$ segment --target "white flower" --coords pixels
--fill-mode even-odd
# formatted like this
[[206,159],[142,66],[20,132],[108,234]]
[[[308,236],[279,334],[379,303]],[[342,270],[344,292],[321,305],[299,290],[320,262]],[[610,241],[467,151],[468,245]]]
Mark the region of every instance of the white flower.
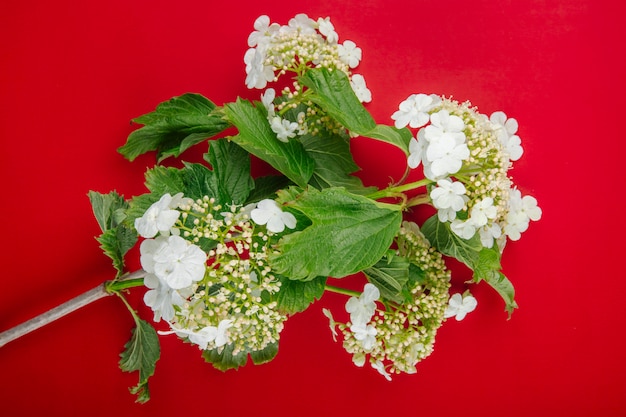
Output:
[[379,299],[380,293],[377,287],[370,283],[366,283],[362,294],[358,297],[352,296],[347,302],[345,306],[346,311],[350,314],[350,320],[353,325],[363,324],[367,324],[374,314],[376,307],[375,301]]
[[[441,133],[453,133],[457,134],[463,132],[465,125],[463,121],[460,117],[454,115],[450,115],[447,110],[443,110],[432,114],[430,118],[432,126],[437,128]],[[463,135],[461,141],[462,139],[464,142],[465,136]],[[430,141],[431,139],[429,136],[428,138]],[[461,137],[460,135],[455,137]]]
[[511,240],[515,241],[520,239],[522,233],[527,230],[530,220],[536,221],[540,219],[542,214],[541,210],[537,205],[537,200],[531,196],[526,196],[522,197],[520,191],[514,188],[509,190],[509,210],[506,217],[506,222],[504,228],[504,232]]
[[481,243],[484,247],[489,248],[493,247],[494,239],[499,239],[502,235],[502,230],[500,225],[496,223],[491,224],[493,225],[486,225],[482,227],[478,230],[479,232]]
[[413,94],[399,104],[399,110],[393,113],[391,117],[395,121],[394,126],[399,129],[407,126],[408,125],[412,128],[418,128],[426,125],[429,121],[429,111],[441,101],[436,95],[428,95],[419,93],[421,94]]
[[261,95],[261,99],[262,103],[267,110],[268,112],[268,117],[271,117],[275,115],[275,108],[273,102],[275,98],[275,91],[273,88],[269,88],[265,90],[265,92]]
[[426,149],[426,157],[430,163],[430,169],[434,177],[430,179],[440,178],[449,174],[456,174],[460,169],[464,160],[468,159],[470,155],[469,149],[465,143],[457,143],[453,136],[449,135],[443,135],[435,142],[431,142]]
[[323,18],[319,17],[317,21],[318,29],[320,33],[326,37],[328,43],[333,44],[337,43],[338,39],[338,34],[334,31],[334,26],[331,22],[329,17]]
[[140,259],[142,267],[146,272],[155,274],[160,279],[166,283],[171,289],[181,289],[190,286],[193,282],[201,280],[205,274],[207,256],[199,247],[187,241],[179,236],[171,236],[167,238],[163,237],[152,240],[145,240],[140,246],[140,251],[141,255]]
[[370,102],[372,98],[371,91],[367,88],[364,77],[359,74],[353,74],[350,81],[350,84],[352,88],[360,102],[364,102],[366,103]]
[[181,306],[184,304],[184,300],[177,291],[170,288],[166,283],[162,281],[155,275],[149,273],[144,278],[144,285],[149,289],[144,295],[143,299],[145,304],[153,310],[154,314],[154,321],[159,322],[162,318],[167,321],[171,321],[174,317],[175,314],[174,305]]
[[454,316],[457,321],[462,320],[468,313],[473,312],[477,305],[477,300],[470,294],[463,296],[458,292],[450,297],[449,304],[446,309],[444,313],[444,318],[449,318]]
[[379,373],[385,377],[388,381],[392,380],[391,376],[386,370],[383,363],[379,360],[371,364],[372,368],[376,369]]
[[289,27],[293,29],[300,30],[301,33],[306,34],[313,34],[316,32],[315,28],[316,22],[308,17],[305,13],[301,13],[290,19],[288,23]]
[[325,316],[329,319],[329,326],[331,330],[333,338],[333,341],[337,342],[337,338],[338,334],[336,328],[337,323],[335,321],[330,310],[323,307],[322,311]]
[[153,238],[156,234],[160,232],[164,235],[169,235],[174,225],[180,216],[180,212],[172,209],[177,208],[182,200],[183,193],[178,193],[173,197],[168,193],[161,197],[158,201],[151,205],[141,217],[134,220],[134,225],[139,235],[145,238]]
[[412,137],[409,143],[409,155],[407,161],[408,166],[412,169],[414,169],[418,167],[422,161],[425,149],[425,140],[423,137],[423,128],[418,132],[417,139],[413,138]]
[[356,340],[360,341],[362,346],[365,351],[368,351],[372,349],[376,341],[377,331],[375,327],[371,325],[367,325],[363,323],[357,323],[359,324],[354,324],[349,328],[353,333]]
[[288,212],[283,212],[278,204],[274,200],[268,199],[264,199],[257,204],[257,208],[251,211],[250,215],[252,220],[259,225],[266,225],[268,230],[274,233],[279,233],[284,230],[285,226],[291,229],[295,228],[296,224],[296,219],[294,215]]
[[272,67],[264,64],[265,58],[265,53],[261,49],[249,48],[244,55],[244,61],[246,65],[246,72],[247,76],[245,81],[246,85],[249,89],[255,88],[260,89],[265,88],[268,82],[273,80],[275,76]]
[[493,198],[489,197],[485,197],[474,204],[470,211],[470,217],[476,227],[480,227],[484,226],[491,220],[495,219],[497,216],[497,208],[493,204]]
[[434,205],[438,209],[445,209],[452,208],[455,212],[461,210],[467,201],[466,190],[465,186],[460,181],[452,181],[448,179],[442,179],[437,181],[437,186],[429,193]]
[[357,47],[353,41],[347,40],[342,44],[338,44],[338,52],[340,60],[346,64],[351,68],[357,67],[359,63],[362,58],[362,52],[361,48]]
[[279,30],[280,26],[276,23],[270,24],[270,18],[266,15],[262,15],[255,20],[254,25],[255,30],[249,35],[248,40],[248,47],[254,47],[258,45],[266,45],[271,38],[271,36]]
[[511,161],[516,161],[522,157],[523,149],[521,146],[521,139],[516,134],[518,127],[518,123],[516,119],[507,117],[505,113],[501,111],[496,111],[490,117],[490,121],[494,130],[494,131],[508,154]]
[[476,232],[476,226],[471,218],[466,220],[455,219],[451,222],[450,226],[452,231],[456,234],[462,238],[467,240],[472,238]]
[[213,326],[207,326],[197,331],[193,330],[176,328],[175,326],[171,325],[172,331],[159,332],[159,334],[164,335],[175,333],[180,337],[186,336],[190,342],[199,346],[202,350],[206,350],[209,343],[214,342],[217,348],[221,347],[228,343],[228,337],[227,330],[232,326],[233,320],[226,320],[221,320],[217,327]]
[[296,132],[298,129],[298,123],[283,119],[279,116],[275,116],[270,118],[270,126],[273,132],[276,133],[278,139],[283,142],[288,142],[288,139],[296,136]]

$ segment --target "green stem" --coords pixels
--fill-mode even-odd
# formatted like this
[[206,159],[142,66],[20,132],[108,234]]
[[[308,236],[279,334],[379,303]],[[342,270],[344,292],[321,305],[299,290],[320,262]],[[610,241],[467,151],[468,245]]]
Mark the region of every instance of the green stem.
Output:
[[423,204],[427,204],[431,202],[431,200],[428,194],[422,194],[412,198],[407,201],[406,206],[407,208]]
[[325,285],[325,290],[327,291],[336,293],[349,296],[353,296],[357,297],[361,295],[361,292],[350,290],[343,288],[330,285]]
[[425,186],[433,182],[432,180],[425,178],[415,182],[410,183],[386,188],[387,189],[380,190],[371,194],[367,195],[367,197],[375,200],[381,198],[397,196],[398,193],[401,193]]

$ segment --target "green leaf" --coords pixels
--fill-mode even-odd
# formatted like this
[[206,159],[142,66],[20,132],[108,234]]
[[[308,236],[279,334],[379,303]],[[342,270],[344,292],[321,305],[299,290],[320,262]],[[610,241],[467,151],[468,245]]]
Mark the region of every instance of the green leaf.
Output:
[[341,71],[320,68],[307,71],[299,80],[302,84],[314,91],[316,94],[310,96],[311,101],[321,107],[332,117],[349,130],[361,134],[371,131],[376,127],[376,123],[370,114],[358,99],[351,86],[347,75]]
[[244,204],[254,185],[254,181],[250,174],[250,157],[248,152],[233,142],[225,139],[221,139],[210,142],[209,152],[205,156],[205,160],[211,164],[215,178],[218,191],[218,196],[214,196],[224,204]]
[[122,196],[114,192],[105,195],[90,190],[88,194],[94,214],[103,232],[97,239],[105,255],[111,258],[114,267],[117,271],[117,277],[124,273],[124,256],[137,242],[137,233],[122,222],[126,217],[126,211],[129,206]]
[[486,279],[487,276],[491,275],[493,271],[498,272],[501,268],[500,257],[500,253],[496,247],[490,248],[482,248],[478,255],[478,258],[473,268],[474,274],[474,279],[477,283],[482,279]]
[[246,201],[246,204],[253,203],[269,198],[270,199],[275,199],[277,191],[287,187],[291,184],[287,177],[280,175],[272,175],[268,176],[260,177],[254,179],[254,187],[251,191]]
[[509,319],[513,312],[518,306],[514,299],[515,293],[514,288],[512,284],[506,276],[502,273],[498,271],[493,271],[483,278],[488,284],[498,292],[505,302],[505,311],[509,314]]
[[114,228],[119,224],[116,217],[116,212],[119,208],[124,210],[128,208],[128,203],[117,192],[113,191],[108,194],[103,194],[93,191],[89,191],[88,194],[94,215],[103,233]]
[[247,151],[268,163],[301,187],[305,187],[312,175],[315,164],[313,160],[306,152],[302,144],[295,140],[285,143],[278,140],[275,133],[271,129],[263,110],[253,106],[249,101],[239,99],[234,103],[229,103],[224,106],[224,112],[229,120],[237,127],[240,133],[230,139]]
[[143,403],[149,399],[148,380],[154,373],[156,364],[160,356],[160,348],[157,334],[154,328],[150,324],[133,314],[137,326],[133,329],[131,339],[125,344],[125,349],[120,355],[119,365],[122,370],[128,372],[139,371],[139,381],[137,385],[131,389],[131,393],[138,395],[137,402]]
[[269,362],[277,356],[278,352],[278,343],[271,343],[266,346],[263,350],[255,351],[250,352],[250,357],[255,365],[260,365]]
[[308,281],[295,281],[284,277],[280,277],[281,281],[281,286],[277,296],[277,301],[279,310],[287,314],[292,314],[304,311],[317,299],[320,299],[324,292],[327,277],[320,276]]
[[450,228],[449,224],[440,222],[437,215],[435,215],[426,220],[421,229],[424,235],[435,248],[445,255],[452,257],[464,263],[473,270],[478,260],[482,246],[478,234],[468,240],[463,239],[456,235]]
[[385,254],[400,226],[402,218],[400,207],[388,205],[384,206],[367,198],[350,193],[340,188],[328,188],[321,191],[310,188],[287,206],[305,214],[313,223],[306,229],[289,234],[281,238],[277,246],[277,253],[270,256],[270,263],[276,272],[295,280],[310,280],[318,276],[329,276],[339,278],[356,273],[375,264]]
[[410,263],[408,259],[400,256],[385,256],[373,266],[363,271],[369,281],[377,287],[380,291],[382,298],[399,303],[403,303],[405,299],[403,292],[404,288],[409,281],[409,267]]
[[396,146],[408,155],[408,145],[412,136],[410,131],[406,128],[400,129],[384,125],[377,125],[373,118],[356,96],[350,85],[348,76],[341,71],[332,71],[325,68],[308,70],[300,79],[301,83],[317,93],[310,96],[311,100],[323,109],[333,118],[350,131],[359,135],[382,141]]
[[220,348],[216,348],[211,350],[204,350],[202,354],[203,358],[217,369],[223,371],[231,369],[237,369],[247,363],[248,357],[248,351],[241,351],[235,355],[233,355],[234,348],[234,344],[229,344]]
[[319,189],[334,187],[343,187],[352,193],[364,195],[373,192],[373,187],[364,187],[360,179],[357,177],[350,175],[360,169],[354,161],[350,148],[349,138],[344,138],[338,135],[324,134],[316,135],[304,135],[299,138],[307,152],[315,162],[315,168],[311,179],[308,183]]
[[101,234],[96,240],[100,243],[100,247],[105,255],[111,258],[114,267],[117,271],[117,275],[118,277],[124,273],[124,255],[136,244],[138,237],[134,229],[132,229],[123,224],[121,224],[113,229],[110,229]]
[[150,151],[157,151],[157,160],[161,161],[166,158],[172,156],[176,157],[192,146],[225,130],[229,125],[216,110],[216,105],[206,98],[198,94],[187,93],[181,96],[173,98],[158,105],[155,111],[136,118],[132,121],[145,125],[130,134],[125,145],[117,150],[128,159],[132,161],[138,156]]

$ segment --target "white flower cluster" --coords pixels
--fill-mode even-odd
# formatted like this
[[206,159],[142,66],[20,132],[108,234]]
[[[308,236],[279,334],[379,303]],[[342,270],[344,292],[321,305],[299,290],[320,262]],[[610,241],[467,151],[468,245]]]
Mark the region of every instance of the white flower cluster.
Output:
[[397,128],[409,127],[418,130],[416,137],[411,139],[409,146],[408,166],[413,169],[422,165],[426,177],[434,183],[429,187],[431,201],[437,210],[440,222],[449,222],[454,233],[465,239],[471,239],[477,232],[484,247],[491,248],[496,241],[501,249],[507,239],[518,240],[522,232],[528,228],[529,222],[539,220],[542,214],[535,197],[521,195],[507,175],[512,163],[520,158],[523,152],[520,138],[516,135],[518,127],[517,121],[499,110],[488,117],[480,113],[468,102],[461,103],[447,98],[423,94],[414,94],[401,103],[398,110],[391,116]]
[[[246,65],[246,84],[248,88],[265,89],[269,83],[278,81],[280,77],[288,72],[301,75],[311,68],[326,68],[342,71],[350,77],[350,83],[354,92],[361,102],[371,102],[371,94],[362,75],[354,74],[350,71],[358,66],[362,57],[362,51],[354,42],[347,40],[339,44],[339,38],[329,17],[312,20],[305,14],[298,14],[285,25],[270,22],[269,16],[263,15],[256,19],[253,32],[249,35],[248,42],[249,47],[243,59]],[[302,94],[302,86],[295,82],[292,90],[286,87],[276,107],[274,103],[277,94],[273,88],[268,88],[262,96],[262,101],[268,111],[268,118],[271,127],[281,141],[287,142],[290,138],[307,133],[312,122],[322,124],[331,122],[315,114],[321,110],[309,102],[300,102],[299,98]],[[306,104],[307,109],[298,113],[297,120],[290,120],[281,115],[282,111],[292,108],[297,108],[300,103]]]
[[267,223],[267,230],[274,232],[284,229],[285,223],[295,228],[295,218],[288,213],[284,213],[269,200],[243,207],[234,205],[225,211],[209,197],[195,201],[177,196],[166,194],[135,221],[136,229],[144,239],[140,246],[142,268],[147,272],[144,283],[148,289],[144,297],[145,304],[153,309],[155,321],[166,320],[172,329],[160,334],[175,334],[197,345],[204,350],[221,349],[228,345],[232,347],[232,353],[257,351],[277,342],[286,317],[277,310],[275,295],[281,286],[267,265],[268,235],[258,231],[250,220],[251,212],[260,219],[257,223]]
[[324,314],[329,318],[333,336],[337,326],[344,336],[343,346],[348,352],[353,354],[353,362],[358,366],[363,366],[368,358],[371,366],[390,381],[392,373],[414,373],[418,362],[432,353],[437,330],[444,321],[444,313],[448,314],[452,311],[448,304],[448,294],[450,274],[440,253],[432,248],[415,223],[404,222],[396,238],[397,254],[408,259],[423,272],[424,279],[410,281],[406,286],[410,297],[404,303],[396,303],[386,300],[383,308],[377,309],[376,303],[381,293],[371,282],[365,285],[363,293],[358,297],[351,297],[346,305],[346,310],[350,315],[350,321],[346,324],[335,322],[329,311],[325,309]]

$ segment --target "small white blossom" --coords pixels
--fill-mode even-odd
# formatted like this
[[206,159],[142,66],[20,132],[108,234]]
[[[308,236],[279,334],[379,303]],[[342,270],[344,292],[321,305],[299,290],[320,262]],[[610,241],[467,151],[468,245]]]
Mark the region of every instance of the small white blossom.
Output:
[[468,159],[470,155],[469,149],[465,143],[460,144],[450,135],[443,135],[439,140],[430,143],[426,151],[426,157],[430,163],[430,169],[434,177],[433,179],[437,179],[447,175],[457,173],[460,169],[464,160]]
[[497,208],[493,204],[493,198],[489,197],[484,198],[474,204],[470,211],[470,217],[476,227],[481,227],[486,225],[491,220],[495,219],[497,216]]
[[470,294],[463,296],[459,293],[455,293],[455,294],[451,296],[449,300],[449,304],[446,309],[444,313],[444,317],[447,318],[454,317],[458,321],[462,320],[467,314],[473,311],[477,306],[477,300]]
[[233,320],[221,320],[217,327],[213,326],[206,326],[197,331],[188,329],[181,329],[171,325],[173,331],[160,331],[159,334],[164,335],[175,333],[180,337],[186,336],[190,342],[199,346],[202,350],[206,350],[209,343],[214,342],[217,348],[221,347],[228,343],[228,337],[227,330],[232,326]]
[[493,247],[494,239],[499,239],[502,235],[502,230],[500,225],[496,223],[492,223],[494,224],[482,226],[479,230],[478,229],[481,243],[484,247],[489,248]]
[[149,289],[144,295],[143,299],[145,304],[153,310],[154,314],[154,321],[159,322],[161,318],[167,321],[171,321],[174,317],[175,314],[174,305],[183,306],[184,300],[177,291],[170,288],[166,283],[162,281],[155,275],[149,273],[144,278],[144,285]]
[[391,376],[386,370],[383,363],[381,361],[377,361],[371,364],[371,367],[375,369],[389,381],[393,380],[392,379]]
[[516,119],[507,117],[505,113],[501,111],[496,111],[490,117],[490,121],[497,136],[506,151],[509,155],[511,161],[516,161],[522,157],[523,149],[521,146],[521,139],[516,134],[518,127],[518,123]]
[[304,34],[313,34],[316,32],[315,28],[316,22],[303,13],[301,13],[290,19],[288,23],[289,28],[297,30]]
[[354,324],[349,328],[353,333],[356,340],[360,342],[364,350],[368,351],[372,349],[376,341],[377,331],[375,327],[371,325],[367,325],[363,323],[357,323],[359,324]]
[[471,218],[466,220],[455,219],[451,222],[450,226],[452,231],[460,237],[467,240],[472,238],[476,232],[476,226]]
[[259,225],[266,225],[268,230],[274,233],[279,233],[284,230],[285,226],[291,229],[295,228],[296,224],[296,219],[294,215],[288,212],[283,212],[278,204],[274,200],[266,199],[261,201],[257,204],[257,208],[251,211],[250,215],[252,220]]
[[197,246],[187,241],[179,236],[171,236],[167,238],[163,237],[153,240],[149,239],[144,241],[140,246],[141,257],[140,258],[142,267],[146,272],[155,274],[160,279],[166,283],[171,289],[181,289],[189,286],[194,282],[201,280],[206,270],[206,265],[207,255]]
[[264,64],[265,58],[265,54],[263,50],[256,48],[249,48],[244,55],[244,61],[246,65],[246,72],[247,76],[245,81],[247,88],[251,89],[254,88],[261,89],[265,88],[268,82],[274,80],[274,73],[272,67]]
[[347,40],[342,44],[338,44],[338,52],[340,60],[346,64],[351,68],[357,67],[359,63],[362,58],[362,52],[361,48],[357,47],[353,41]]
[[366,103],[370,102],[372,98],[371,91],[367,88],[364,77],[359,74],[355,74],[351,76],[350,84],[352,88],[360,102],[364,102]]
[[374,314],[376,307],[375,301],[379,299],[380,295],[380,292],[376,286],[368,282],[364,287],[362,294],[358,297],[352,296],[347,302],[345,306],[346,311],[350,314],[350,320],[353,325],[363,324],[367,324],[371,319]]
[[521,196],[521,192],[515,188],[514,188],[509,191],[509,210],[506,216],[506,222],[504,228],[504,232],[511,240],[515,241],[520,239],[522,233],[527,230],[530,220],[536,221],[540,219],[542,214],[541,210],[537,205],[537,200],[531,196]]
[[414,169],[418,167],[422,161],[425,150],[425,140],[423,137],[423,129],[418,132],[417,138],[411,138],[409,145],[409,155],[407,161],[408,166],[412,169]]
[[248,40],[248,47],[254,47],[258,45],[266,45],[270,40],[272,35],[278,32],[280,25],[276,24],[277,23],[270,24],[270,18],[266,15],[262,15],[255,20],[254,25],[255,30],[249,35]]
[[399,110],[393,113],[391,117],[395,122],[394,124],[396,128],[402,128],[408,125],[412,128],[418,128],[426,125],[429,121],[429,111],[433,109],[441,100],[435,95],[428,95],[419,93],[421,94],[413,94],[399,104]]
[[275,98],[275,91],[273,88],[269,88],[265,90],[265,92],[261,95],[261,99],[262,103],[267,110],[268,112],[268,117],[273,117],[275,114],[275,107],[273,102]]
[[321,34],[325,36],[328,43],[331,44],[336,44],[338,40],[338,35],[335,31],[334,25],[331,22],[329,17],[323,18],[319,17],[317,21],[318,29]]
[[135,219],[134,225],[139,235],[145,238],[153,238],[159,232],[164,235],[169,235],[174,225],[180,216],[180,212],[174,209],[181,203],[183,194],[179,193],[173,197],[168,193],[163,195],[160,199],[148,208],[142,217]]
[[278,139],[283,142],[288,142],[288,139],[295,137],[299,126],[297,122],[292,122],[286,119],[283,119],[279,116],[275,116],[270,118],[270,126],[273,132],[276,133]]
[[430,192],[430,196],[436,209],[445,209],[452,208],[455,212],[461,210],[467,201],[466,190],[465,186],[459,181],[452,181],[448,179],[442,179],[437,181],[437,186]]

